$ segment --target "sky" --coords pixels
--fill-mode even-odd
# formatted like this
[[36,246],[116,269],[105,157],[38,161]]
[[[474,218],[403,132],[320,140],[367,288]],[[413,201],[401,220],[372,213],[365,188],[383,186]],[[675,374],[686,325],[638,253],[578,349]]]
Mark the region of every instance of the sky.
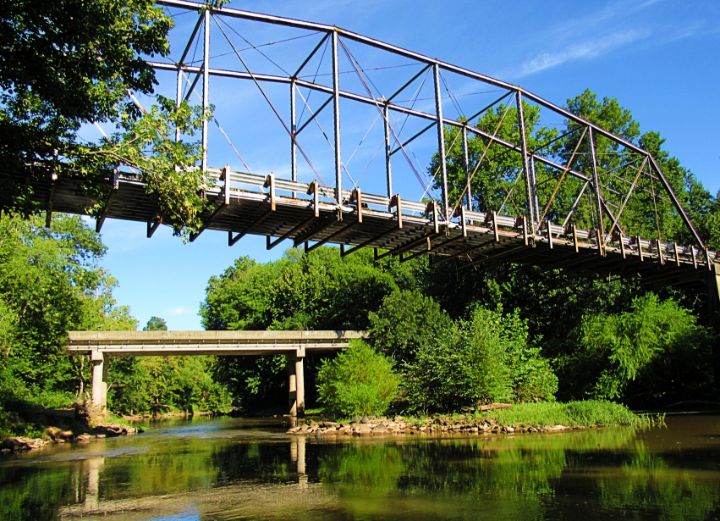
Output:
[[[720,3],[716,0],[620,0],[581,2],[574,0],[459,0],[450,3],[425,0],[316,0],[312,2],[285,0],[231,1],[229,7],[334,25],[509,82],[560,105],[589,87],[601,97],[615,98],[632,113],[643,131],[656,130],[665,138],[665,147],[713,193],[720,191],[720,102],[716,94],[720,78]],[[141,328],[152,315],[164,318],[172,330],[202,329],[199,312],[209,278],[222,273],[241,255],[263,262],[278,258],[290,243],[266,252],[263,237],[246,237],[230,248],[225,233],[206,231],[194,242],[185,244],[162,226],[150,240],[145,237],[145,224],[108,220],[103,227],[102,238],[108,249],[100,265],[118,280],[114,295],[119,305],[127,305]],[[273,153],[261,143],[246,143],[259,171],[273,168]],[[214,92],[241,106],[242,95],[222,84]],[[185,17],[177,17],[178,27],[188,23]],[[212,159],[219,167],[224,158],[217,156]]]

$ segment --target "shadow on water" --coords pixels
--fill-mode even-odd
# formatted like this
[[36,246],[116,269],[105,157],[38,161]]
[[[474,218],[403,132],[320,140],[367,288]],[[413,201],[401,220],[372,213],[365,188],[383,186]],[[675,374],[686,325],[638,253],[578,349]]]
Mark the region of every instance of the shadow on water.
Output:
[[719,432],[720,416],[668,418],[668,428],[636,433],[633,429],[611,429],[560,434],[438,439],[418,438],[386,439],[345,438],[325,441],[284,435],[284,426],[278,421],[224,419],[162,424],[146,434],[124,439],[103,440],[72,450],[58,450],[0,460],[0,520],[102,519],[159,520],[313,519],[342,520],[509,519],[631,519],[689,520],[720,519],[720,440],[712,433]]

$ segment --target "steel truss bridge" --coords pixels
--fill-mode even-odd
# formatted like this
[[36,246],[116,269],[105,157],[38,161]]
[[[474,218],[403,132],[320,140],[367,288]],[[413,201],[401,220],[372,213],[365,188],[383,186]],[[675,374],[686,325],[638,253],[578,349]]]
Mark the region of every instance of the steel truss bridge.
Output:
[[[681,284],[706,279],[720,261],[718,253],[707,249],[656,159],[646,150],[518,86],[337,27],[179,0],[158,0],[177,20],[182,40],[167,61],[149,61],[161,78],[170,78],[177,101],[196,100],[215,111],[203,121],[201,170],[209,176],[205,196],[213,207],[204,217],[203,229],[227,232],[229,246],[249,234],[265,236],[269,249],[286,240],[309,251],[328,243],[339,245],[342,256],[364,248],[374,248],[376,259],[392,256],[405,260],[428,254],[436,260],[456,259],[482,264],[511,261],[618,274],[638,274],[652,282]],[[138,173],[120,170],[107,184],[107,198],[97,201],[84,194],[77,180],[61,178],[33,189],[47,201],[49,211],[82,213],[98,202],[104,207],[97,219],[98,231],[107,217],[145,222],[149,238],[163,221],[154,198],[146,193]],[[670,218],[678,222],[684,245],[660,235],[660,223]],[[478,191],[478,178],[493,177],[497,207],[480,207],[492,198]],[[358,146],[378,151],[368,168],[356,167]],[[252,169],[248,157],[256,152],[278,168]],[[217,165],[220,150],[237,157],[239,167]],[[638,222],[652,223],[657,232],[645,237],[635,231]],[[244,132],[255,138],[249,150],[233,141]],[[234,121],[235,130],[228,132],[219,123],[224,118]],[[537,130],[540,123],[557,131],[545,135]],[[354,149],[359,133],[370,126]]]

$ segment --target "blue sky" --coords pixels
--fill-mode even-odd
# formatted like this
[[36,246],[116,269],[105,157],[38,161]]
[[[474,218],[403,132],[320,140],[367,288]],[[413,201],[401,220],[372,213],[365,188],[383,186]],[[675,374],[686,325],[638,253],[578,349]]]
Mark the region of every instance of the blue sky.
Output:
[[[717,87],[720,82],[720,2],[713,0],[621,0],[582,2],[575,0],[516,1],[486,0],[443,2],[416,0],[318,0],[311,2],[264,0],[251,2],[230,1],[231,7],[335,25],[522,86],[559,105],[588,87],[602,97],[616,98],[629,109],[644,131],[657,130],[666,139],[665,148],[691,170],[713,194],[720,190],[720,102],[717,97]],[[267,253],[263,238],[249,236],[230,248],[223,233],[206,232],[193,243],[185,244],[161,227],[152,239],[145,239],[145,224],[109,221],[104,224],[102,237],[109,250],[101,265],[119,281],[114,293],[119,305],[128,305],[142,327],[151,315],[162,316],[172,329],[200,329],[199,309],[209,277],[223,272],[238,256],[245,255],[264,262],[282,255],[283,245]],[[212,163],[225,160],[221,157],[214,157]],[[187,23],[179,16],[177,24]]]

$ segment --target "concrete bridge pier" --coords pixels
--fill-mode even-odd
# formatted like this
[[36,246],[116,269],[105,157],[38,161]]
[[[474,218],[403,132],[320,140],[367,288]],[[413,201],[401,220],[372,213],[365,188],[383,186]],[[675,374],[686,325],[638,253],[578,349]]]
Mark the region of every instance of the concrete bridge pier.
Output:
[[94,406],[104,409],[107,404],[107,385],[105,378],[107,371],[107,364],[104,363],[105,356],[102,351],[95,349],[91,351],[92,377],[92,394],[91,399]]
[[303,416],[305,408],[304,364],[305,349],[299,349],[295,352],[287,355],[289,400],[289,413],[291,417]]

